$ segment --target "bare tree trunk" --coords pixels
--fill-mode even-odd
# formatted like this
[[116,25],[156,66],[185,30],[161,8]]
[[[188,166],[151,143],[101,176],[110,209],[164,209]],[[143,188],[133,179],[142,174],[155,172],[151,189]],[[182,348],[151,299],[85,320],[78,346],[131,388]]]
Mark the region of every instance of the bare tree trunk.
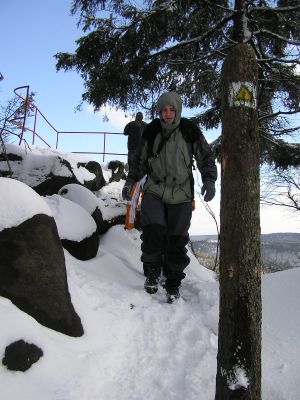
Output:
[[219,335],[215,400],[241,399],[261,400],[261,280],[260,247],[259,184],[259,145],[256,103],[257,65],[254,52],[245,44],[238,44],[228,55],[224,63],[222,73],[222,134],[221,157],[222,174],[221,189],[220,267],[220,302]]

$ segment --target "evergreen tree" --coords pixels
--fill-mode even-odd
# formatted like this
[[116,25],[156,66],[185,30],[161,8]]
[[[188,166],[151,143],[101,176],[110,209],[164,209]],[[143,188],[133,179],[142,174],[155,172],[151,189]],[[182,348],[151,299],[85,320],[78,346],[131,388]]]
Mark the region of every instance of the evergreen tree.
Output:
[[233,39],[239,43],[228,54],[223,64],[221,76],[222,89],[221,104],[222,133],[221,140],[221,165],[220,260],[219,264],[220,276],[220,303],[216,387],[215,400],[261,400],[261,269],[260,246],[259,186],[259,163],[260,159],[257,109],[258,67],[256,54],[247,42],[249,35],[246,14],[246,0],[235,0],[236,14],[233,29]]
[[216,392],[215,400],[261,400],[261,283],[259,196],[259,142],[257,112],[255,105],[255,92],[257,85],[257,64],[255,55],[251,47],[239,39],[241,43],[233,48],[227,56],[222,69],[222,103],[221,186],[220,235],[220,259],[219,263],[220,279],[220,300]]
[[[243,9],[237,7],[238,2],[222,0],[151,0],[136,2],[121,0],[73,0],[71,12],[79,15],[79,23],[87,34],[77,40],[77,48],[75,54],[65,53],[56,53],[57,69],[76,69],[85,81],[85,91],[82,98],[98,109],[106,103],[125,110],[143,107],[150,110],[157,95],[165,90],[175,90],[183,97],[185,106],[203,110],[194,117],[204,128],[217,128],[220,123],[220,73],[223,62],[227,54],[239,41],[240,23],[243,30],[243,40],[251,45],[255,52],[259,67],[258,110],[262,160],[273,162],[275,152],[277,156],[276,166],[299,165],[300,148],[295,147],[298,157],[290,156],[289,152],[284,151],[283,164],[278,152],[287,145],[284,140],[292,134],[298,138],[300,127],[291,126],[291,117],[299,112],[300,89],[299,64],[300,29],[299,25],[300,9],[299,0],[261,0],[243,1]],[[242,12],[243,19],[239,18]]]

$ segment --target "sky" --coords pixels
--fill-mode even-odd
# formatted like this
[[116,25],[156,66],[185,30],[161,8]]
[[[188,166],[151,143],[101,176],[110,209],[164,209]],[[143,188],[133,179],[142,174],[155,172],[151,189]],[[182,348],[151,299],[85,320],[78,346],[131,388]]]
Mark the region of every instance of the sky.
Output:
[[[0,43],[0,71],[4,77],[0,84],[0,105],[4,104],[14,96],[14,88],[29,85],[31,91],[36,93],[35,102],[39,109],[57,131],[123,132],[124,126],[132,119],[132,115],[126,115],[122,112],[107,108],[96,114],[88,104],[83,104],[82,111],[74,111],[80,103],[84,87],[81,77],[74,71],[56,71],[54,55],[59,52],[73,52],[76,48],[75,40],[82,36],[81,30],[77,28],[77,17],[70,14],[71,0],[46,0],[42,2],[35,0],[0,0],[0,34],[2,39]],[[261,212],[261,233],[282,232],[300,232],[300,217],[277,207],[262,207]],[[58,146],[59,150],[70,151],[103,152],[103,136],[93,135],[65,134],[60,136]],[[193,214],[191,234],[196,235],[217,233],[215,222],[205,209],[198,194],[196,198],[196,210]],[[107,137],[106,152],[126,153],[127,138],[122,135],[112,135]],[[45,124],[42,117],[38,117],[37,129],[51,146],[55,147],[56,139],[55,132]],[[218,221],[220,206],[220,183],[218,179],[216,198],[209,204]],[[216,131],[203,132],[209,142],[216,138]],[[126,161],[126,156],[110,156],[105,160],[118,158],[122,161]],[[184,116],[190,116],[190,110],[184,110]],[[90,155],[101,162],[103,157]],[[104,122],[104,115],[109,117],[109,122]],[[200,188],[196,186],[196,193],[200,192]]]
[[[101,236],[98,252],[95,258],[87,261],[81,261],[72,257],[68,251],[64,250],[69,291],[73,305],[82,322],[84,333],[83,337],[70,337],[41,325],[33,318],[20,310],[4,297],[0,297],[0,356],[2,360],[6,346],[21,339],[42,348],[43,356],[25,372],[10,371],[0,363],[1,398],[15,400],[181,400],[213,400],[215,387],[218,323],[219,291],[218,282],[212,272],[201,266],[189,250],[191,262],[186,271],[186,277],[181,286],[181,297],[175,304],[168,304],[162,286],[154,296],[143,291],[144,278],[140,258],[140,234],[136,229],[126,230],[120,224]],[[299,298],[300,268],[262,276],[262,399],[267,400],[298,400],[300,396],[298,381],[300,366],[300,329]],[[54,216],[60,237],[67,237],[75,231],[80,239],[91,234],[85,227],[85,210],[90,210],[91,204],[90,198],[73,205],[83,209],[81,213],[75,213],[69,202],[57,201],[57,195],[41,197],[27,185],[14,179],[0,177],[0,232],[6,227],[14,227],[39,213]],[[122,184],[113,182],[97,192],[95,202],[105,199],[108,195],[119,197]],[[238,383],[247,384],[247,376],[243,370],[242,381],[237,374]],[[106,207],[107,217],[116,213],[111,205]],[[108,170],[103,172],[107,182],[110,175]]]

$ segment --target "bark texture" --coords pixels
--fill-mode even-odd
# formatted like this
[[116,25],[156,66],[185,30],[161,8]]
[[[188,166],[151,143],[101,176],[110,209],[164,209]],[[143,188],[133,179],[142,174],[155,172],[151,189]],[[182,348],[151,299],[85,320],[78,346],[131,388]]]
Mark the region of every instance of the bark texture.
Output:
[[220,268],[220,302],[219,335],[215,400],[241,399],[261,400],[261,274],[260,251],[259,179],[259,145],[256,103],[257,65],[254,52],[245,44],[239,44],[233,49],[224,62],[222,73],[222,129],[221,162],[222,173],[221,188]]

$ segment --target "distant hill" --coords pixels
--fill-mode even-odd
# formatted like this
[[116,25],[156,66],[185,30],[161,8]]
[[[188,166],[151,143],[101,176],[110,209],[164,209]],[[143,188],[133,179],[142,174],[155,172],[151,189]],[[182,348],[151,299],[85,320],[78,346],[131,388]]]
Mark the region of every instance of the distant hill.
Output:
[[[280,233],[262,234],[261,239],[261,243],[262,265],[264,272],[273,272],[287,269],[300,267],[300,233]],[[200,263],[208,268],[213,269],[215,262],[215,257],[217,246],[217,235],[201,235],[197,236],[191,236],[192,248]]]
[[285,241],[298,243],[299,247],[300,245],[300,233],[297,233],[289,232],[287,233],[278,233],[262,234],[262,240],[265,241],[269,240],[270,241]]

